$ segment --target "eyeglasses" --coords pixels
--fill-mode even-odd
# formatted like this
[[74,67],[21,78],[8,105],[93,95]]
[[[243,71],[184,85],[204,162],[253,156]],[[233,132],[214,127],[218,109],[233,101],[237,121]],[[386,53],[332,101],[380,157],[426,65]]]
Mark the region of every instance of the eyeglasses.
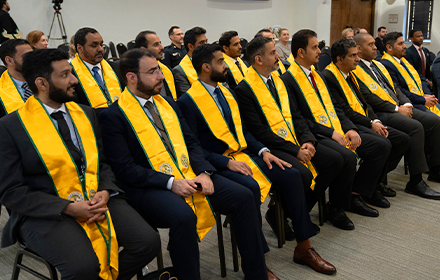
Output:
[[158,76],[163,75],[163,74],[160,68],[156,68],[156,69],[148,71],[139,71],[139,73],[144,73],[150,75],[154,75]]

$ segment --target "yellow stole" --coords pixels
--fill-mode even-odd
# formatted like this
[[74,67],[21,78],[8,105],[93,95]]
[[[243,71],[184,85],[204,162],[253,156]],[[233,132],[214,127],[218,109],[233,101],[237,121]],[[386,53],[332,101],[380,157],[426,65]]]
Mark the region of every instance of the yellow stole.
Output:
[[93,108],[106,108],[118,99],[121,94],[121,87],[118,79],[116,75],[110,65],[103,59],[100,64],[102,69],[103,77],[103,81],[112,100],[107,100],[105,95],[101,88],[96,81],[93,75],[78,54],[76,54],[74,59],[70,62],[74,70],[89,102]]
[[0,101],[7,115],[8,114],[24,106],[25,102],[18,89],[15,83],[7,70],[0,76]]
[[167,66],[163,64],[159,61],[157,61],[160,67],[165,78],[165,80],[174,100],[177,100],[177,96],[176,92],[175,83],[173,75],[171,71]]
[[198,76],[196,70],[195,70],[193,65],[191,59],[188,54],[186,54],[179,64],[179,65],[182,69],[191,85],[196,81],[198,80]]
[[[42,161],[53,182],[55,190],[59,197],[75,202],[92,200],[98,190],[99,180],[99,154],[95,136],[90,120],[80,107],[74,102],[64,103],[77,133],[84,157],[84,167],[77,167],[56,127],[39,99],[32,95],[23,107],[17,111],[20,120]],[[116,279],[118,275],[118,245],[110,214],[107,210],[105,220],[99,222],[91,223],[77,221],[84,230],[91,242],[100,264],[101,268],[99,276],[103,279]],[[78,169],[85,168],[84,174]]]
[[[332,62],[332,63],[327,66],[326,69],[330,71],[335,77],[344,93],[346,99],[351,108],[358,113],[364,115],[362,116],[366,116],[368,115],[368,111],[364,109],[356,94],[352,91],[350,87],[339,68]],[[354,82],[357,87],[358,87],[357,82],[354,78],[353,80]]]
[[[358,65],[352,72],[371,92],[381,98],[382,100],[387,101],[397,106],[397,104],[393,98],[389,94],[389,93],[379,85],[371,75]],[[372,63],[379,67],[379,68],[385,76],[389,82],[394,92],[394,85],[389,73],[383,65],[379,62],[373,60]],[[358,89],[360,89],[359,85],[357,84]]]
[[238,105],[233,95],[228,89],[221,85],[219,86],[231,110],[232,117],[237,137],[231,131],[217,104],[204,86],[200,81],[196,81],[187,92],[199,110],[208,126],[215,137],[228,145],[228,149],[222,154],[234,160],[245,162],[252,170],[254,179],[258,182],[261,192],[261,203],[263,203],[269,192],[271,187],[271,182],[248,155],[242,151],[247,148],[247,144],[243,132],[240,114]]
[[[169,153],[164,144],[154,125],[134,95],[126,88],[118,101],[119,107],[130,124],[150,164],[155,171],[161,172],[173,176],[177,179],[193,179],[197,176],[192,169],[186,145],[184,139],[179,120],[176,113],[166,100],[162,96],[158,95],[152,96],[157,109],[174,150],[177,160]],[[195,192],[192,196],[185,198],[186,201],[193,210],[197,217],[197,231],[200,241],[204,237],[216,222],[211,206],[207,197],[199,192]]]
[[287,59],[287,61],[291,64],[293,64],[295,60],[294,59],[292,52]]
[[[382,58],[383,59],[387,60],[393,64],[397,69],[400,74],[404,79],[411,93],[421,96],[425,95],[423,91],[422,86],[421,80],[417,72],[413,66],[403,57],[400,59],[403,63],[409,71],[409,72],[392,56],[389,53],[385,52]],[[425,105],[426,108],[438,116],[440,116],[440,110],[435,106],[430,107]]]
[[[286,88],[281,79],[277,76],[272,76],[274,83],[276,89],[280,100],[281,108],[280,108],[270,92],[268,87],[259,74],[253,67],[250,67],[244,80],[248,84],[257,100],[269,126],[273,132],[286,141],[290,141],[296,145],[301,146],[297,140],[291,114],[289,96]],[[317,175],[317,172],[310,161],[303,164],[307,166],[312,173],[315,179]],[[313,179],[310,189],[314,189],[315,183]]]
[[[294,63],[290,66],[288,71],[296,81],[303,95],[316,122],[327,127],[332,128],[342,135],[346,135],[343,131],[338,117],[335,111],[330,95],[326,86],[320,75],[315,71],[313,67],[311,68],[319,93],[316,92],[311,82],[305,73],[295,60]],[[318,94],[321,96],[322,103],[318,95]]]
[[[230,57],[224,53],[223,52],[224,61],[227,65],[232,74],[237,85],[242,81],[244,77],[237,65],[234,62],[231,57]],[[246,73],[248,68],[244,62],[238,57],[237,58],[237,59],[239,62],[242,70],[245,75]]]

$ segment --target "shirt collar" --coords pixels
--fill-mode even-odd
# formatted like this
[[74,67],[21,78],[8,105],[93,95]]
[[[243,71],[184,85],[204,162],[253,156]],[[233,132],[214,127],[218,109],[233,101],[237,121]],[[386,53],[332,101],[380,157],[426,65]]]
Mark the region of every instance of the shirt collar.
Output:
[[361,58],[360,59],[367,67],[371,68],[371,62]]
[[300,65],[300,66],[304,71],[307,77],[309,77],[309,76],[312,71],[311,70],[304,67],[305,66]]
[[66,108],[64,102],[61,107],[57,109],[55,109],[43,103],[42,103],[46,110],[49,115],[52,115],[50,114],[55,113],[59,111],[64,112],[62,113],[67,114]]
[[227,57],[230,57],[233,61],[235,64],[238,60],[233,58],[229,56]]
[[90,71],[90,72],[94,73],[92,71],[93,67],[98,67],[98,71],[102,70],[101,69],[101,64],[99,63],[95,65],[93,65],[89,63],[84,60],[83,61],[84,63]]
[[260,74],[260,76],[263,80],[266,85],[267,83],[267,82],[270,78],[273,82],[273,79],[271,75],[271,73],[268,78],[265,77]]
[[135,96],[142,106],[143,107],[145,106],[146,102],[152,102],[153,104],[153,100],[151,95],[150,98],[146,99],[133,94]]
[[210,94],[213,95],[216,88],[219,88],[218,84],[216,87],[214,87],[208,84],[203,82],[202,80],[201,82],[205,87]]
[[392,57],[397,60],[399,64],[401,63],[401,59],[398,58],[394,56]]
[[26,83],[24,81],[20,81],[16,79],[11,76],[11,77],[14,81],[17,87],[21,89],[23,84]]
[[422,47],[421,45],[420,47],[414,44],[412,45],[417,49],[415,50],[420,51],[418,50],[423,48]]

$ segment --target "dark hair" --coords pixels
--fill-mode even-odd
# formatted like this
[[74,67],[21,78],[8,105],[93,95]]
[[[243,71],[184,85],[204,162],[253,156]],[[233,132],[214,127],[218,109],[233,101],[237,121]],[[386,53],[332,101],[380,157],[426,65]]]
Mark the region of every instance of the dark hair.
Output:
[[379,27],[377,31],[379,32],[383,29],[387,29],[386,28],[385,26],[380,26],[382,27]]
[[69,57],[68,53],[55,49],[49,48],[51,49],[38,49],[31,52],[26,53],[23,58],[22,73],[25,80],[34,94],[38,94],[38,89],[34,81],[39,77],[44,77],[49,83],[51,80],[51,75],[54,69],[53,70],[52,62],[56,61],[65,60],[67,61]]
[[189,51],[188,43],[189,44],[195,45],[196,41],[198,40],[195,38],[201,35],[206,34],[206,30],[204,28],[200,27],[193,27],[185,32],[184,37],[184,46],[187,51]]
[[333,63],[337,63],[337,58],[338,56],[342,58],[343,59],[345,58],[350,48],[356,47],[356,43],[353,39],[349,39],[343,38],[333,44],[331,48],[331,56]]
[[122,57],[120,59],[119,66],[120,72],[122,76],[124,81],[127,82],[126,73],[131,72],[136,73],[138,76],[139,72],[139,60],[144,56],[156,59],[156,54],[153,52],[149,50],[145,49],[136,48],[128,51],[124,53]]
[[413,37],[415,32],[419,32],[418,31],[422,32],[422,30],[418,29],[414,29],[410,31],[409,34],[409,38]]
[[6,65],[5,58],[6,56],[10,56],[11,57],[15,55],[17,51],[16,48],[17,46],[22,45],[26,45],[24,44],[30,45],[30,44],[27,40],[21,39],[12,39],[5,41],[0,47],[0,57],[4,64],[5,65]]
[[202,69],[202,65],[205,63],[211,64],[212,60],[214,57],[214,52],[221,51],[222,51],[222,47],[218,44],[206,44],[199,46],[193,51],[192,58],[192,63],[197,73],[201,73]]
[[140,32],[136,37],[135,42],[135,48],[141,48],[142,46],[146,48],[148,48],[148,41],[146,37],[148,35],[152,34],[156,34],[156,32],[148,30]]
[[174,34],[174,29],[180,29],[180,27],[178,26],[173,26],[169,29],[168,34],[170,36]]
[[75,49],[78,53],[77,45],[79,44],[82,46],[84,46],[85,45],[87,41],[86,38],[87,34],[91,33],[94,34],[99,32],[96,29],[88,27],[83,27],[85,28],[82,28],[77,31],[74,36],[74,41]]
[[0,2],[2,6],[6,4],[7,0],[0,0]]
[[261,36],[258,36],[251,40],[247,46],[247,53],[249,60],[249,61],[252,65],[255,61],[255,57],[258,55],[264,56],[265,46],[268,42],[273,42],[273,40],[269,38]]
[[391,32],[384,36],[383,41],[383,45],[385,46],[385,50],[388,43],[389,44],[393,47],[399,37],[403,37],[403,34],[400,32]]
[[224,52],[223,47],[224,46],[225,46],[229,47],[231,42],[230,42],[232,38],[238,36],[238,32],[236,31],[227,31],[222,34],[219,40],[219,44]]
[[272,33],[272,31],[270,29],[264,28],[260,30],[255,34],[254,38],[258,37],[263,36],[263,33]]
[[296,58],[298,53],[298,50],[301,48],[305,50],[307,49],[309,38],[317,37],[317,33],[315,31],[308,29],[304,29],[297,31],[292,37],[291,47],[291,51],[294,58]]

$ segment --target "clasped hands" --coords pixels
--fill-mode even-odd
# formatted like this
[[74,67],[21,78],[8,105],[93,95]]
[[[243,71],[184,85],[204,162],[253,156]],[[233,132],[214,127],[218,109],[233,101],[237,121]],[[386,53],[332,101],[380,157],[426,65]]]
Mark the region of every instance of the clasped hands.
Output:
[[345,137],[339,133],[335,131],[333,131],[332,138],[334,140],[340,144],[345,147],[349,144],[348,148],[353,151],[357,149],[361,144],[361,138],[358,133],[354,130],[350,130],[345,133]]
[[96,193],[92,200],[82,201],[70,203],[63,209],[62,213],[69,216],[74,217],[77,221],[90,223],[103,220],[106,218],[105,213],[108,209],[106,206],[110,196],[109,192],[107,190],[103,190]]

